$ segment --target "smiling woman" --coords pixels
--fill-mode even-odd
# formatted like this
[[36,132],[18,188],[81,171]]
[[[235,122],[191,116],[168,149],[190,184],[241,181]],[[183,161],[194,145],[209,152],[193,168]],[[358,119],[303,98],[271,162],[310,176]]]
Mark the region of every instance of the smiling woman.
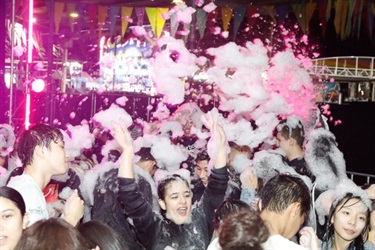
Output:
[[23,200],[21,195],[15,190],[8,187],[4,186],[0,188],[0,249],[7,249],[11,250],[15,247],[19,240],[22,234],[23,229],[25,229],[28,221],[26,212],[25,211],[25,204]]
[[336,199],[331,207],[329,217],[329,222],[327,228],[327,230],[322,247],[323,250],[334,249],[345,249],[343,250],[360,249],[366,250],[375,249],[374,245],[366,241],[369,229],[370,215],[370,209],[366,206],[366,202],[362,201],[363,197],[353,195],[352,193],[348,193],[342,198]]

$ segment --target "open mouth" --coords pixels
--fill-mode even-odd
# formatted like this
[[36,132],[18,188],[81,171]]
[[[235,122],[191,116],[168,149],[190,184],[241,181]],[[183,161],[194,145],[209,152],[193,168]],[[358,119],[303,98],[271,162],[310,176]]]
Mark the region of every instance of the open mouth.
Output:
[[179,208],[178,210],[177,208],[177,213],[181,216],[186,216],[188,211],[187,208]]

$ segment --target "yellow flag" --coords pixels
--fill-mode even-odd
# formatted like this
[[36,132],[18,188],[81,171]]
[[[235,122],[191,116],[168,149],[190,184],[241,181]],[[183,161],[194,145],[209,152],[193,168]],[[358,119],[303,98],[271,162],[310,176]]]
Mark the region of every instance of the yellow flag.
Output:
[[62,2],[55,2],[54,5],[54,14],[55,28],[55,32],[58,33],[59,31],[59,27],[63,13],[65,4]]
[[146,10],[147,15],[153,31],[156,37],[158,38],[161,36],[165,21],[162,15],[170,9],[168,8],[145,8]]
[[128,25],[128,17],[130,18],[132,14],[133,8],[134,7],[121,7],[121,33],[123,37],[127,29]]
[[228,31],[229,26],[233,11],[233,8],[225,7],[224,6],[221,10],[223,26],[223,30],[226,31]]

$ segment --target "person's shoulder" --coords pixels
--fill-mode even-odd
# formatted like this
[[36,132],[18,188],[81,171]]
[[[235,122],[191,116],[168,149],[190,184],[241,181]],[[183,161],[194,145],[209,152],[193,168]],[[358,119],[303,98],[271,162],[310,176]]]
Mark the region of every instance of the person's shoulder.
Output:
[[262,248],[265,250],[275,250],[279,249],[298,250],[306,250],[306,248],[296,243],[289,240],[278,234],[269,236],[266,242],[262,243]]
[[28,176],[24,174],[16,176],[12,177],[11,176],[9,183],[6,185],[8,186],[15,189],[20,188],[18,189],[27,188],[31,188],[34,184],[30,176]]

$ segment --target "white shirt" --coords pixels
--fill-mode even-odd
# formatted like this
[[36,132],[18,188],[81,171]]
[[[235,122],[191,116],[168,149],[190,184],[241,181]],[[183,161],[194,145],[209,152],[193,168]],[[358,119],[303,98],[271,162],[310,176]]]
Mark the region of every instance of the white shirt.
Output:
[[278,234],[274,235],[272,235],[268,238],[266,242],[265,242],[261,245],[264,250],[278,250],[282,249],[293,250],[306,250],[308,249],[296,243],[285,238]]
[[220,250],[222,249],[219,242],[219,238],[217,237],[213,239],[209,245],[207,249],[208,250]]
[[26,206],[26,211],[28,214],[29,222],[28,226],[29,226],[36,222],[40,220],[49,218],[46,201],[43,193],[32,177],[26,174],[23,174],[19,176],[12,177],[7,186],[13,188],[19,192],[23,198]]

